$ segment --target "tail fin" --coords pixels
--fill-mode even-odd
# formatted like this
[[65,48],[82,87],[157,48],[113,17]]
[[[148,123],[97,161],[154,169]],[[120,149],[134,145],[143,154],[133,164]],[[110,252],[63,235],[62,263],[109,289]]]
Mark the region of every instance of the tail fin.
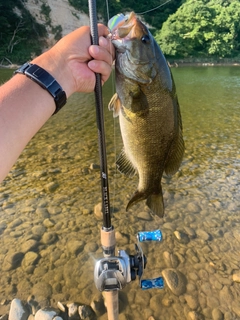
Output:
[[148,195],[142,192],[139,192],[138,190],[136,191],[135,192],[131,198],[126,208],[126,210],[127,212],[129,208],[133,205],[142,200],[143,200],[147,199]]
[[153,213],[158,215],[159,217],[163,217],[164,213],[164,207],[162,191],[161,189],[159,193],[147,195],[146,193],[140,192],[137,190],[133,195],[130,200],[126,208],[126,211],[133,205],[142,200],[147,199],[146,203]]
[[152,194],[148,197],[146,202],[147,206],[151,209],[151,211],[160,217],[163,217],[164,213],[164,207],[162,191],[160,193],[156,194]]

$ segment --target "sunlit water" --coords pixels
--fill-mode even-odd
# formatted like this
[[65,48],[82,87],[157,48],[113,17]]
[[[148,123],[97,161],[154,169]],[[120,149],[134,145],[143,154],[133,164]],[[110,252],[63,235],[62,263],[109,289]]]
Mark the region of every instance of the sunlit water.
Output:
[[[113,215],[112,221],[117,233],[117,246],[133,254],[137,231],[161,228],[164,240],[160,243],[143,244],[143,249],[149,261],[143,278],[160,276],[162,271],[171,267],[185,276],[185,287],[179,294],[172,292],[166,283],[164,290],[141,291],[136,280],[120,292],[120,308],[122,319],[147,319],[152,314],[156,320],[175,319],[222,319],[240,319],[240,272],[240,234],[239,230],[240,156],[239,152],[240,124],[240,69],[236,67],[187,67],[173,69],[182,115],[186,150],[184,160],[178,173],[170,179],[165,177],[163,183],[165,210],[165,218],[152,217],[143,202],[126,213],[125,208],[129,198],[137,186],[137,177],[127,178],[116,171],[114,161],[122,146],[118,122],[107,109],[108,102],[113,94],[112,79],[104,86],[105,122],[111,201]],[[91,166],[99,163],[94,95],[74,94],[60,113],[50,119],[28,145],[11,171],[0,187],[0,242],[1,275],[0,280],[0,299],[18,297],[25,300],[32,292],[41,303],[55,305],[57,301],[72,301],[88,304],[93,300],[100,299],[93,281],[94,259],[101,257],[100,234],[101,221],[94,215],[94,206],[101,201],[99,171]],[[8,70],[0,70],[0,80],[4,81],[12,72]],[[106,319],[106,313],[100,313],[97,319]]]

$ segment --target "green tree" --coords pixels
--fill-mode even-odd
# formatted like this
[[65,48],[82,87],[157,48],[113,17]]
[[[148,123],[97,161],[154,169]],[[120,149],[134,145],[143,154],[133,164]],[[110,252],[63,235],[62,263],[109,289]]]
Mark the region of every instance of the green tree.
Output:
[[[163,22],[167,20],[168,16],[176,11],[185,0],[170,0],[168,3],[167,0],[160,0],[139,1],[136,5],[136,0],[112,0],[108,2],[108,8],[106,2],[107,1],[97,1],[97,10],[103,19],[106,24],[108,20],[108,12],[110,17],[110,18],[115,15],[119,13],[125,14],[127,12],[134,11],[139,14],[144,13],[142,16],[146,22],[154,28],[159,29],[161,28]],[[88,14],[88,0],[68,0],[71,5],[77,9],[84,12]],[[159,8],[153,11],[147,12],[150,10],[159,7]],[[162,5],[161,7],[158,6]]]
[[22,63],[27,60],[31,59],[31,57],[40,53],[44,44],[44,38],[46,35],[46,30],[44,26],[37,23],[26,8],[21,0],[0,0],[0,12],[4,12],[4,15],[1,15],[0,20],[0,64],[9,61],[13,63]]
[[156,33],[155,38],[160,45],[164,53],[169,56],[181,57],[196,56],[208,56],[210,55],[220,57],[233,56],[237,51],[239,47],[240,22],[240,4],[238,0],[200,0],[196,1],[192,0],[188,0],[172,15],[168,19],[163,25],[162,29]]

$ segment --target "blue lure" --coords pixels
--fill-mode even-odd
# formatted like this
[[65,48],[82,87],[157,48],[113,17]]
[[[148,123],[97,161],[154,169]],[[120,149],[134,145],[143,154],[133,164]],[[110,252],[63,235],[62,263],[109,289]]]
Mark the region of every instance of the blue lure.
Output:
[[119,14],[118,14],[112,17],[108,22],[108,27],[110,31],[111,32],[115,30],[119,25],[121,23],[125,21],[126,20],[126,16],[121,13]]

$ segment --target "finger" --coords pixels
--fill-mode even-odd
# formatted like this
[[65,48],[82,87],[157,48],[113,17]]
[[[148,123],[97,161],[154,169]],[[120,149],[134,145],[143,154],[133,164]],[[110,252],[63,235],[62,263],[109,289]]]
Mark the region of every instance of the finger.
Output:
[[92,60],[88,62],[88,66],[93,72],[101,74],[103,82],[105,82],[109,77],[111,73],[112,69],[111,65],[103,61],[96,60]]
[[112,54],[105,48],[99,46],[93,45],[89,47],[89,52],[92,57],[96,60],[103,61],[110,65],[112,65],[113,59]]
[[105,48],[109,51],[112,56],[113,60],[115,59],[115,49],[112,43],[109,39],[106,38],[101,36],[100,38],[99,36],[99,45],[104,48]]
[[99,36],[103,36],[105,37],[109,34],[109,30],[106,26],[102,24],[98,24],[98,30]]

